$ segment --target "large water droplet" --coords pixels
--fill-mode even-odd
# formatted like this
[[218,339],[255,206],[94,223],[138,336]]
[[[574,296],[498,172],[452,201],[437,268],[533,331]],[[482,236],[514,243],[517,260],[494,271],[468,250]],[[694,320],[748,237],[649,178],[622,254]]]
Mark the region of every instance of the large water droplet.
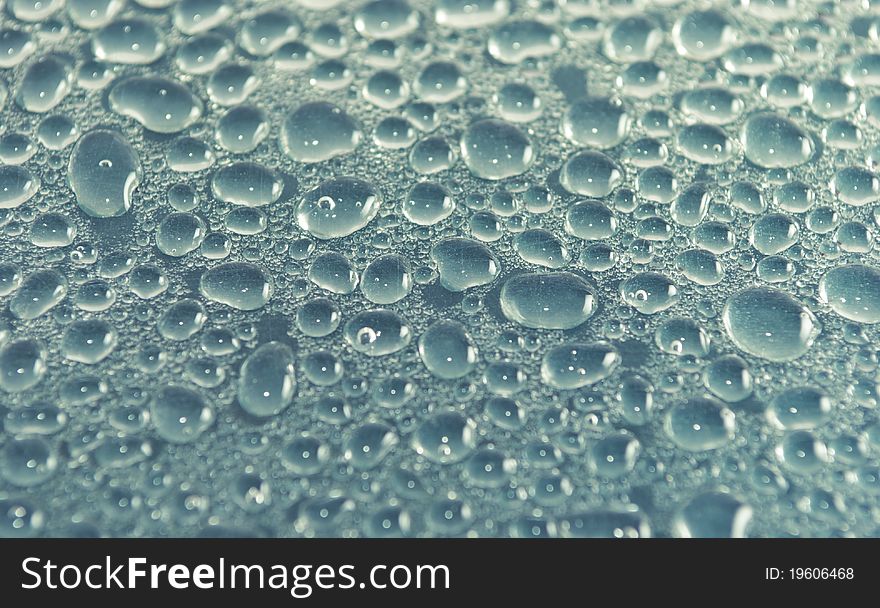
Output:
[[723,309],[723,322],[728,334],[736,345],[749,354],[773,361],[789,361],[805,355],[822,329],[812,312],[791,296],[781,291],[767,288],[746,288],[729,297]]
[[106,130],[94,130],[82,136],[74,147],[68,166],[68,178],[79,208],[90,216],[102,218],[120,216],[130,209],[132,194],[139,184],[142,176],[141,165],[137,154],[129,143],[117,132]]

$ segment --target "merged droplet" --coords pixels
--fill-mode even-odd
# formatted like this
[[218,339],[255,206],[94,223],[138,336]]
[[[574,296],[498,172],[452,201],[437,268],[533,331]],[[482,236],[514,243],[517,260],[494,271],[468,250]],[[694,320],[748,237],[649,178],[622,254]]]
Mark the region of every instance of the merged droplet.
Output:
[[573,154],[565,161],[560,172],[560,184],[571,193],[594,197],[602,197],[611,193],[622,181],[624,177],[623,171],[615,161],[601,152],[587,150]]
[[176,133],[188,128],[201,118],[203,111],[203,103],[184,85],[176,81],[157,76],[135,77],[121,81],[112,88],[109,95],[110,108],[119,114],[132,118],[147,129],[160,133]]
[[286,116],[282,124],[280,137],[281,145],[286,154],[296,161],[308,163],[314,163],[351,153],[361,141],[362,133],[356,122],[341,108],[326,102],[311,102],[303,105]]
[[34,271],[26,276],[9,302],[9,309],[13,316],[23,320],[28,320],[38,318],[59,304],[67,296],[68,284],[66,279],[58,270],[45,269]]
[[495,29],[488,38],[488,53],[498,61],[507,64],[517,64],[527,59],[544,57],[553,54],[562,47],[562,39],[551,26],[536,20],[518,20],[507,22]]
[[105,26],[92,37],[92,53],[97,60],[111,63],[143,65],[155,62],[164,54],[166,47],[157,28],[151,22],[141,19],[121,19]]

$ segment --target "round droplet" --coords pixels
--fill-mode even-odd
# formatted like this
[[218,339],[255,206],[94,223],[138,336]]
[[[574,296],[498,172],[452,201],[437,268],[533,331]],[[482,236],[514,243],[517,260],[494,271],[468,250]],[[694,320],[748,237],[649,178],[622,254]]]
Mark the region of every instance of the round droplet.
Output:
[[330,300],[325,298],[316,298],[305,303],[297,309],[296,319],[297,327],[305,334],[312,337],[322,337],[331,334],[338,328],[341,319],[340,310],[338,306]]
[[447,103],[463,95],[467,88],[467,81],[456,63],[440,61],[427,65],[420,73],[413,83],[413,89],[416,95],[424,101],[429,103],[440,104]]
[[674,531],[676,536],[684,538],[745,538],[747,529],[753,514],[752,507],[738,498],[726,492],[707,492],[697,496],[689,501],[678,513],[674,521]]
[[497,119],[483,119],[471,124],[462,136],[460,144],[462,157],[470,171],[476,176],[484,179],[498,180],[522,174],[527,171],[535,159],[535,151],[530,140],[519,128],[508,122]]
[[454,151],[443,137],[428,137],[417,142],[412,148],[409,155],[409,162],[412,169],[418,173],[426,175],[432,175],[450,169],[455,162],[456,158]]
[[494,97],[494,101],[497,106],[499,114],[503,119],[513,122],[529,122],[539,118],[543,109],[543,102],[533,88],[526,84],[518,83],[508,83],[503,86]]
[[550,273],[528,273],[516,275],[506,281],[501,291],[500,298],[502,312],[510,320],[530,328],[553,329],[570,329],[582,324],[592,315],[596,304],[596,293],[580,276],[566,272],[552,272]]
[[672,29],[672,36],[675,47],[679,54],[689,59],[700,61],[708,61],[721,56],[729,49],[734,40],[736,32],[733,26],[724,14],[715,10],[695,11],[685,14],[676,21]]
[[449,320],[441,320],[433,323],[420,336],[418,346],[420,356],[426,368],[435,376],[442,379],[452,379],[464,377],[469,374],[476,364],[478,356],[478,352],[464,326],[460,322]]
[[0,31],[0,68],[5,69],[15,67],[21,63],[35,52],[37,46],[30,33],[23,30],[9,28]]
[[270,275],[260,267],[254,264],[243,262],[230,262],[213,267],[204,273],[200,281],[200,290],[203,296],[213,301],[241,310],[256,310],[266,305],[274,293],[274,283]]
[[380,70],[372,75],[365,84],[363,90],[363,95],[366,100],[378,107],[386,110],[396,108],[406,102],[409,96],[409,86],[396,71]]
[[640,15],[635,15],[618,20],[614,25],[606,30],[603,42],[604,55],[613,61],[623,63],[629,63],[650,60],[663,40],[663,33],[652,20],[646,16]]
[[591,97],[572,104],[564,115],[561,128],[564,135],[576,144],[597,148],[611,148],[621,143],[629,133],[630,119],[624,107],[619,101],[600,97]]
[[340,253],[331,251],[316,256],[308,268],[308,279],[323,289],[334,293],[343,294],[352,293],[357,286],[359,281],[358,273],[348,258]]
[[396,254],[388,254],[380,257],[370,263],[363,272],[360,283],[361,289],[367,300],[376,304],[390,304],[398,301],[406,297],[412,288],[412,280],[408,261],[403,257]]
[[266,112],[259,108],[245,105],[231,108],[218,120],[216,131],[216,137],[219,144],[231,152],[240,154],[253,151],[266,137],[269,132],[269,120]]
[[831,269],[823,275],[819,283],[819,294],[821,299],[830,306],[833,311],[844,318],[861,323],[871,324],[880,322],[880,270],[869,266],[858,264],[850,264]]
[[734,151],[734,144],[722,128],[712,125],[700,123],[686,126],[679,130],[677,140],[678,149],[684,157],[699,163],[710,165],[721,164],[726,162],[732,158]]
[[393,311],[384,309],[375,309],[359,313],[352,317],[344,326],[344,335],[347,342],[357,351],[370,356],[382,356],[397,352],[409,344],[412,336],[411,328],[405,319]]
[[723,322],[729,336],[739,348],[752,355],[773,361],[789,361],[798,358],[807,352],[821,331],[821,326],[811,311],[791,296],[781,291],[767,288],[746,288],[729,297],[723,309]]
[[289,406],[296,391],[296,384],[292,350],[287,345],[277,342],[269,342],[259,347],[246,358],[241,369],[237,391],[238,402],[247,413],[259,417],[274,416]]
[[201,395],[195,391],[185,387],[173,385],[161,387],[154,395],[150,405],[151,419],[159,436],[172,443],[188,443],[199,437],[212,423],[214,419],[214,414],[212,409]]
[[87,133],[81,137],[73,149],[68,166],[68,178],[75,195],[78,206],[87,214],[94,217],[115,217],[123,214],[130,208],[132,193],[139,184],[142,176],[141,165],[137,154],[129,142],[116,132],[107,130],[95,130]]
[[47,352],[41,344],[33,339],[26,338],[9,342],[0,348],[0,389],[10,393],[15,393],[27,390],[40,382],[47,369]]
[[413,436],[412,443],[413,449],[420,455],[433,462],[440,464],[450,464],[459,462],[471,454],[476,445],[476,425],[473,421],[456,412],[442,412],[433,415],[419,425]]
[[41,182],[40,178],[24,167],[13,165],[1,165],[0,170],[0,209],[15,209],[32,198],[40,188]]
[[828,417],[832,409],[832,402],[829,396],[822,390],[811,386],[789,388],[781,392],[772,399],[766,413],[768,420],[777,427],[784,430],[808,430],[820,426]]
[[153,264],[143,264],[133,268],[128,278],[129,288],[134,294],[143,299],[150,299],[158,296],[165,292],[168,288],[169,284],[167,276],[162,269]]
[[438,24],[447,27],[457,29],[465,29],[480,28],[496,24],[505,18],[509,13],[510,7],[509,0],[438,0],[434,3],[435,9],[435,19]]
[[67,57],[51,55],[45,55],[34,62],[26,69],[16,90],[16,101],[20,107],[29,112],[42,113],[50,111],[63,101],[70,91],[73,83],[73,75],[72,66]]
[[357,32],[366,38],[396,39],[412,33],[420,25],[420,13],[411,8],[405,0],[373,0],[360,8],[354,15],[354,25]]
[[55,474],[59,463],[56,451],[44,438],[11,438],[5,444],[0,455],[0,476],[10,484],[21,487],[32,487],[42,484],[47,481]]
[[107,321],[96,319],[76,320],[65,329],[61,342],[61,353],[66,359],[87,364],[96,364],[108,357],[113,351],[117,344],[118,334],[117,330]]
[[776,213],[772,213],[762,216],[754,222],[749,232],[750,242],[758,251],[766,255],[772,255],[781,253],[799,241],[799,228],[797,223],[788,215]]
[[859,167],[847,167],[838,171],[831,180],[830,187],[833,193],[844,203],[855,206],[863,206],[877,201],[880,197],[880,179],[872,171]]
[[195,299],[185,298],[177,301],[168,307],[163,313],[157,324],[157,329],[160,335],[167,340],[180,341],[186,340],[198,333],[207,320],[207,316],[204,306]]
[[170,143],[166,149],[165,156],[169,166],[173,170],[179,172],[197,172],[211,167],[215,160],[215,153],[203,142],[190,137],[181,137]]
[[259,164],[251,162],[238,162],[218,169],[213,176],[211,182],[211,188],[214,196],[221,200],[229,203],[251,207],[257,207],[267,205],[276,201],[281,195],[284,184],[282,179],[274,170]]
[[435,182],[419,182],[412,187],[404,200],[402,207],[403,215],[410,221],[416,224],[426,226],[436,224],[452,214],[455,209],[455,204],[449,190],[442,185]]
[[716,449],[726,445],[733,436],[735,428],[735,414],[718,401],[709,397],[695,397],[675,406],[667,413],[665,420],[665,430],[674,443],[685,450],[700,451]]
[[296,217],[301,228],[319,239],[331,239],[347,236],[365,227],[376,215],[383,201],[383,197],[376,187],[369,182],[353,177],[342,177],[326,181],[306,194],[297,206]]
[[661,274],[653,272],[644,272],[633,275],[621,283],[620,289],[624,302],[643,314],[655,314],[669,308],[677,303],[679,299],[678,287],[672,280]]
[[373,468],[379,464],[399,441],[398,437],[390,426],[381,422],[366,422],[355,429],[344,443],[344,457],[354,467],[361,470]]
[[196,250],[201,244],[206,234],[206,227],[203,221],[197,216],[186,212],[172,213],[165,217],[159,225],[156,235],[156,245],[161,252],[172,257],[181,257],[192,251]]
[[741,358],[735,355],[724,355],[714,360],[706,368],[703,375],[703,382],[707,389],[717,397],[728,403],[741,401],[752,395],[752,376],[747,363]]
[[624,175],[622,170],[617,163],[603,153],[588,150],[573,154],[563,164],[560,174],[560,184],[571,193],[594,197],[602,197],[608,195],[623,181]]
[[674,318],[665,321],[658,327],[655,333],[655,342],[662,351],[678,356],[705,357],[709,352],[710,340],[704,329],[692,319]]
[[562,47],[562,39],[551,26],[536,20],[517,20],[509,21],[498,27],[491,33],[488,39],[488,52],[493,58],[502,63],[509,64],[517,64],[529,59],[545,57],[553,54]]
[[812,138],[800,127],[784,117],[775,114],[761,113],[750,117],[743,126],[740,138],[746,158],[753,163],[761,167],[770,169],[795,167],[806,162],[813,156],[815,149]]

